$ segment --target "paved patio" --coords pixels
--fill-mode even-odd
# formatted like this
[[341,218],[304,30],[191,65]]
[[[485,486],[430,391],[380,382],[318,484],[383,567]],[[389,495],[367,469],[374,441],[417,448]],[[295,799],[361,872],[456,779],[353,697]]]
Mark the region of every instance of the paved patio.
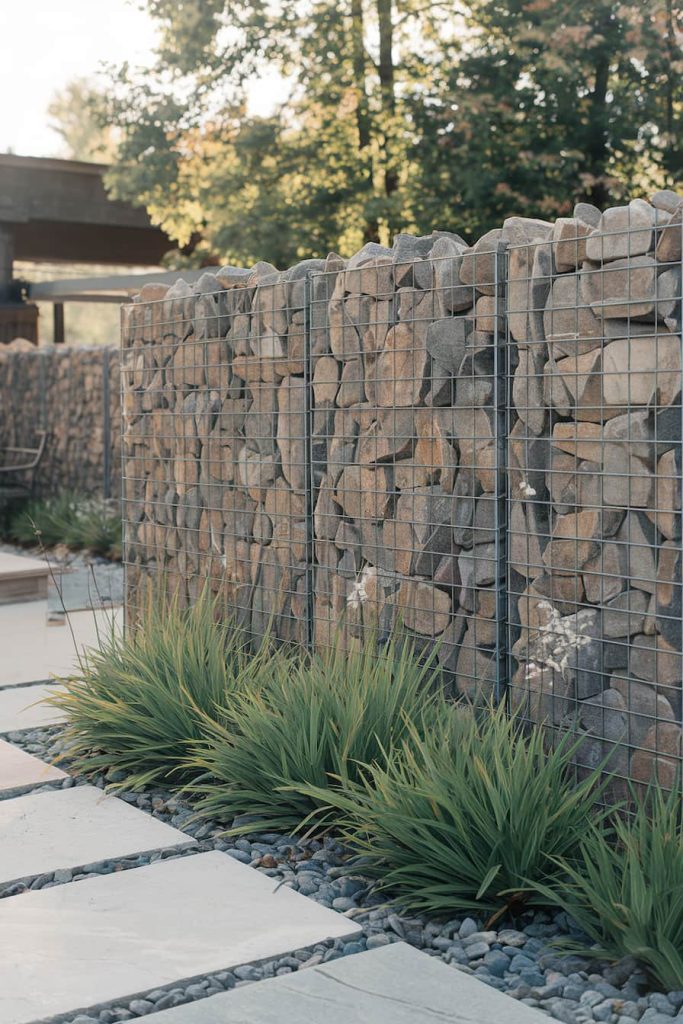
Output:
[[[0,1008],[1,1024],[37,1024],[46,1020],[71,1021],[88,1010],[87,1020],[105,1019],[108,1005],[135,1005],[156,1024],[294,1024],[323,1017],[328,1024],[541,1024],[547,1017],[403,943],[372,951],[360,952],[279,978],[260,981],[172,1009],[150,1013],[148,996],[169,993],[196,980],[201,994],[203,978],[234,970],[247,979],[251,965],[337,939],[355,939],[362,931],[351,918],[327,908],[217,849],[207,852],[189,836],[125,801],[77,780],[0,738],[0,894]],[[59,685],[49,680],[75,669],[80,651],[97,643],[102,631],[118,627],[121,609],[71,612],[71,627],[49,625],[48,599],[0,607],[0,734],[18,739],[17,732],[60,723],[62,714],[40,702]]]

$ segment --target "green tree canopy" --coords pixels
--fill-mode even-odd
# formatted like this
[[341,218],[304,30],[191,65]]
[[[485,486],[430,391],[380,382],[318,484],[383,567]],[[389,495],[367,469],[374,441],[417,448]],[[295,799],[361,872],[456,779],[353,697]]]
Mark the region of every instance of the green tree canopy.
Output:
[[[237,263],[266,259],[280,265],[335,249],[346,255],[368,239],[388,240],[396,231],[450,228],[476,235],[512,213],[551,217],[566,212],[579,197],[603,204],[674,182],[681,170],[681,23],[672,0],[474,0],[461,6],[436,0],[285,0],[273,5],[256,0],[147,0],[147,9],[160,30],[154,67],[143,71],[126,66],[114,69],[99,102],[100,123],[116,129],[120,140],[109,182],[114,195],[141,203],[182,246],[199,233],[205,249]],[[255,78],[266,73],[282,85],[269,116],[253,116],[247,101]]]

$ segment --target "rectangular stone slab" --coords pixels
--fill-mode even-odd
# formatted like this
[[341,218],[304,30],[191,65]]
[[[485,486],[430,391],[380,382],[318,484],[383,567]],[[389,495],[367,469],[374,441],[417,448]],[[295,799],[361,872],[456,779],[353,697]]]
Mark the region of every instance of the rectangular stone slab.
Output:
[[116,797],[107,796],[97,787],[84,786],[23,796],[0,801],[0,884],[65,868],[74,868],[97,862],[179,845],[191,845],[195,842],[184,833],[139,810]]
[[108,1002],[137,996],[159,987],[250,962],[277,956],[327,939],[357,935],[360,931],[351,921],[284,886],[278,889],[276,881],[220,852],[209,852],[42,890],[33,891],[0,901],[0,1020],[5,1024],[22,1024]]
[[72,674],[79,669],[79,653],[98,644],[98,637],[108,636],[112,628],[121,622],[121,612],[118,608],[70,612],[69,625],[63,617],[60,623],[48,623],[48,600],[36,600],[27,603],[0,605],[0,686],[8,686]]
[[156,1024],[298,1024],[308,1021],[323,1021],[327,1024],[545,1024],[552,1024],[552,1019],[540,1012],[514,1000],[450,966],[403,943],[338,959],[329,963],[244,987],[156,1014],[150,1018]]
[[32,685],[12,687],[0,689],[0,734],[9,732],[42,727],[61,723],[66,720],[64,714],[56,708],[40,702],[57,690],[57,686],[43,683]]
[[23,750],[3,740],[0,740],[0,794],[12,792],[18,792],[37,785],[66,778],[66,773],[60,769],[44,762]]

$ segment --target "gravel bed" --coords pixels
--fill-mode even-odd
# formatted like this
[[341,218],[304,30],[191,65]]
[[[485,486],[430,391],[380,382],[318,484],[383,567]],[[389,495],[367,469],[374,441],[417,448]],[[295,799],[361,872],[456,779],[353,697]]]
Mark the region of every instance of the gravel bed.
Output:
[[[260,964],[247,965],[180,986],[148,993],[145,997],[62,1020],[71,1024],[114,1024],[230,988],[397,941],[406,942],[483,981],[493,987],[568,1024],[598,1021],[607,1024],[668,1024],[673,1019],[683,1023],[683,991],[664,993],[648,991],[647,978],[629,958],[613,965],[561,954],[551,943],[557,938],[571,933],[571,923],[563,913],[537,912],[499,923],[495,929],[487,929],[484,921],[463,915],[445,922],[401,914],[377,894],[342,845],[332,838],[304,840],[271,832],[228,838],[214,821],[193,821],[192,806],[172,792],[156,788],[140,793],[120,792],[116,795],[198,840],[198,846],[185,852],[171,851],[90,866],[73,878],[131,868],[163,856],[185,856],[209,849],[219,849],[318,902],[353,918],[364,930],[357,940],[320,945]],[[50,762],[63,754],[59,727],[8,734],[9,741]],[[114,771],[104,778],[65,780],[62,785],[89,783],[102,787],[121,780]],[[72,879],[43,876],[43,885],[62,884]],[[248,825],[252,819],[245,815],[236,822]]]

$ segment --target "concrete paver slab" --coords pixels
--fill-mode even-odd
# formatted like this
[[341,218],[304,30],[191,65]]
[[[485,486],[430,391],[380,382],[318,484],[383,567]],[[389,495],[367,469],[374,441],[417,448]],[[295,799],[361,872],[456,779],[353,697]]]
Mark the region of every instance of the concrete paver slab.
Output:
[[46,597],[48,580],[50,569],[45,559],[37,559],[11,553],[4,551],[0,551],[0,604],[29,601],[33,601]]
[[20,791],[41,784],[66,778],[66,773],[57,767],[48,764],[15,746],[5,741],[0,739],[0,793]]
[[64,715],[60,710],[41,702],[48,696],[56,692],[59,686],[41,683],[29,686],[20,686],[0,689],[0,734],[58,724],[66,720]]
[[56,675],[66,675],[78,668],[78,655],[84,648],[98,646],[98,637],[106,636],[121,619],[121,609],[72,612],[69,616],[70,624],[48,625],[48,605],[46,600],[0,606],[0,687],[49,678]]
[[82,786],[0,800],[0,884],[66,868],[74,868],[97,862],[180,845],[193,845],[193,840],[185,834],[115,797],[105,795],[102,790],[91,786]]
[[277,882],[219,851],[155,863],[145,867],[24,894],[0,901],[0,1020],[5,1024],[20,1024],[143,993],[160,986],[277,955],[330,938],[355,936],[360,931],[350,920],[285,887],[277,888]]
[[516,1001],[450,966],[403,943],[393,945],[343,958],[289,975],[261,982],[156,1014],[151,1019],[157,1024],[300,1024],[304,1021],[322,1020],[327,1024],[504,1024],[553,1024],[549,1016]]

